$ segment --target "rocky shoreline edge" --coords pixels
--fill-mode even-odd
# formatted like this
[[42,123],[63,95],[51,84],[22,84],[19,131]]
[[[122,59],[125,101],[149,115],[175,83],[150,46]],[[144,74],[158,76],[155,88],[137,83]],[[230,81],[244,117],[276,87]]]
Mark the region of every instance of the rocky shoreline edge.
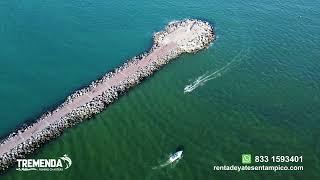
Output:
[[171,60],[177,57],[183,53],[194,53],[200,50],[208,47],[215,38],[214,29],[209,23],[201,20],[191,19],[184,19],[186,20],[172,22],[167,25],[164,30],[154,34],[153,39],[154,43],[149,51],[138,56],[136,56],[129,60],[119,67],[106,74],[100,79],[92,82],[89,86],[79,90],[67,97],[65,101],[54,110],[44,114],[33,123],[14,132],[1,141],[0,148],[4,148],[7,143],[18,136],[23,136],[24,132],[32,127],[37,123],[42,123],[46,118],[59,111],[79,97],[85,95],[90,92],[95,90],[96,87],[106,82],[110,79],[120,74],[129,67],[137,64],[143,59],[154,52],[158,48],[163,47],[170,35],[187,26],[191,29],[195,26],[203,28],[205,33],[191,40],[184,42],[180,41],[180,39],[176,40],[177,44],[175,48],[163,57],[159,58],[157,57],[157,62],[153,62],[142,68],[137,69],[133,74],[129,76],[124,80],[120,81],[119,85],[110,87],[107,91],[103,91],[100,95],[93,97],[90,102],[88,102],[74,109],[66,115],[58,119],[53,123],[48,124],[47,127],[36,133],[21,143],[17,144],[12,148],[4,153],[0,154],[0,173],[2,173],[16,162],[17,159],[24,158],[46,143],[60,136],[66,128],[72,127],[86,119],[90,118],[94,115],[99,113],[116,100],[131,88],[154,73]]

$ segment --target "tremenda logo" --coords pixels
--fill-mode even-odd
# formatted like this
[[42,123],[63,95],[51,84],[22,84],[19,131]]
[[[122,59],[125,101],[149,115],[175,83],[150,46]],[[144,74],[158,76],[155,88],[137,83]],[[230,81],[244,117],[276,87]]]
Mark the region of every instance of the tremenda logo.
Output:
[[17,166],[16,170],[21,171],[62,171],[69,168],[71,166],[72,162],[72,161],[65,153],[65,155],[56,159],[17,159]]

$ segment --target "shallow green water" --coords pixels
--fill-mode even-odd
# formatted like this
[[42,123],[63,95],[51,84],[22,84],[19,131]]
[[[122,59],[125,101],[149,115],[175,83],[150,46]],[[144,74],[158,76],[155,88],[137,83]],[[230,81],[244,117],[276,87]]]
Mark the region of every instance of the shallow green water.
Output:
[[[0,134],[4,135],[27,120],[34,118],[50,107],[60,102],[71,92],[95,79],[123,62],[127,59],[150,48],[152,33],[159,30],[172,20],[189,17],[202,18],[214,23],[218,37],[214,44],[207,50],[194,55],[185,55],[172,62],[142,84],[135,88],[98,116],[80,125],[65,132],[63,136],[43,147],[33,158],[55,158],[67,153],[73,161],[71,168],[63,172],[18,172],[13,168],[0,179],[153,179],[319,179],[320,162],[319,123],[320,99],[319,95],[320,83],[319,66],[320,52],[320,38],[318,34],[320,27],[319,2],[309,1],[237,1],[230,2],[220,1],[121,1],[59,1],[48,0],[39,2],[11,0],[7,2],[0,2],[0,38],[0,78],[1,82],[0,91]],[[304,172],[223,172],[213,171],[213,165],[241,165],[241,154],[247,152],[257,155],[304,155]],[[213,73],[226,65],[233,60],[232,64],[216,78],[206,82],[190,93],[183,94],[184,87],[206,72]],[[184,158],[173,168],[169,167],[153,170],[162,161],[180,144],[185,147]]]

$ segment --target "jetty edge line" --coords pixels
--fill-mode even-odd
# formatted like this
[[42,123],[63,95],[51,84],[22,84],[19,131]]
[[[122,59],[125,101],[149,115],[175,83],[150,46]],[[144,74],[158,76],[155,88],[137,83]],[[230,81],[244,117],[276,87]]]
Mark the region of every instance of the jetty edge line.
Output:
[[116,100],[121,95],[128,91],[129,89],[138,84],[144,79],[148,77],[158,70],[172,59],[176,58],[183,53],[194,53],[208,47],[215,40],[215,35],[213,27],[206,21],[194,19],[183,19],[185,20],[170,22],[163,31],[158,32],[153,35],[153,45],[149,51],[140,55],[134,57],[113,71],[106,74],[100,79],[92,82],[89,86],[79,90],[67,97],[65,101],[54,110],[44,114],[32,124],[17,131],[12,133],[7,137],[1,141],[0,148],[0,173],[2,173],[16,162],[17,159],[25,157],[33,152],[47,142],[54,139],[62,134],[65,129],[73,126],[99,113]]

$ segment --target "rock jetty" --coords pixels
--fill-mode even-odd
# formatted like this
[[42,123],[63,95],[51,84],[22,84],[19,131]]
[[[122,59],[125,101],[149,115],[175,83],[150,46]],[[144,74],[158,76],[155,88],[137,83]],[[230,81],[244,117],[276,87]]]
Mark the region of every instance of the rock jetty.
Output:
[[152,74],[173,59],[184,53],[194,53],[202,49],[209,47],[210,43],[215,39],[213,28],[209,23],[201,20],[191,19],[184,19],[186,20],[172,22],[167,25],[164,30],[154,34],[154,43],[149,51],[133,58],[129,60],[121,66],[106,74],[100,79],[92,82],[88,87],[78,90],[66,98],[65,102],[52,111],[45,113],[33,123],[14,132],[0,142],[0,172],[4,172],[6,169],[14,164],[18,158],[23,158],[37,149],[47,142],[61,135],[65,129],[73,126],[87,119],[100,112],[117,99],[130,88],[138,84],[144,79]]

